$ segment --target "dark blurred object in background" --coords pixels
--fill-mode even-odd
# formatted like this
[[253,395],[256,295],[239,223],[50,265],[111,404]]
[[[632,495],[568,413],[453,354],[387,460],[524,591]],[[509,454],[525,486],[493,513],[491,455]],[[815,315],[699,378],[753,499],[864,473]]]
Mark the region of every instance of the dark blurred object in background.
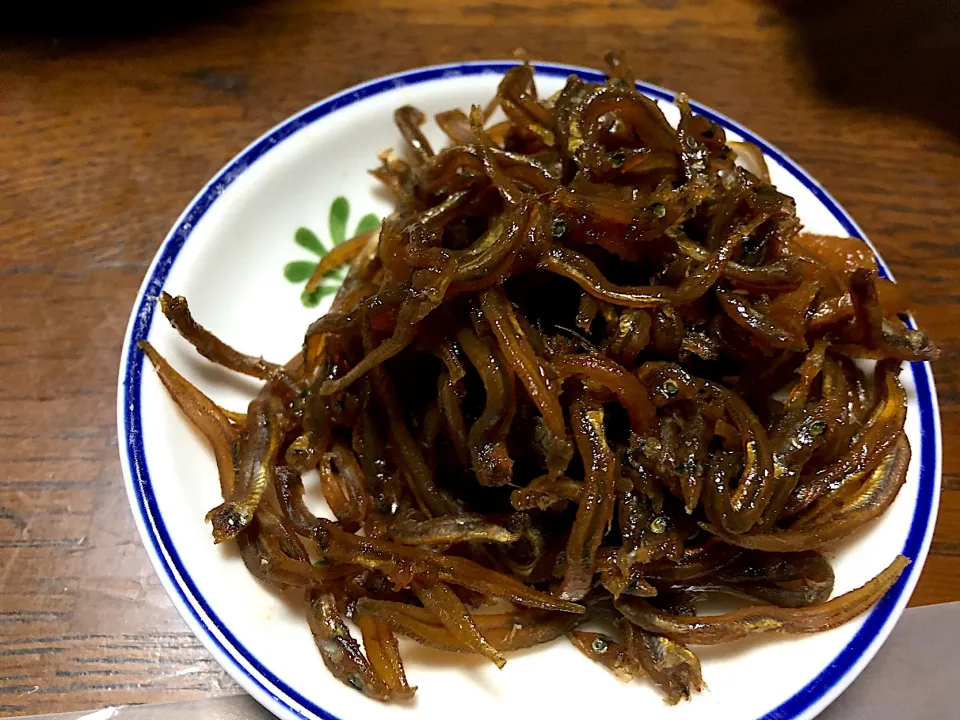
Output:
[[[834,102],[916,117],[960,138],[960,0],[752,0],[761,9],[757,23],[772,22],[786,25],[796,42],[792,52],[794,61],[810,67],[810,78],[818,90]],[[338,7],[346,11],[351,5],[350,0],[315,0],[316,5],[279,0],[171,0],[132,7],[111,3],[30,0],[4,3],[0,21],[0,48],[25,48],[57,56],[109,42],[172,34],[202,22],[241,26],[260,25],[268,15],[284,15],[284,6],[295,5],[307,20],[315,10],[319,20]],[[670,2],[669,12],[683,18],[685,4]],[[502,55],[495,40],[486,56]],[[530,23],[535,23],[541,8],[529,10]],[[576,12],[558,2],[555,12]]]
[[191,23],[229,15],[230,9],[252,4],[257,0],[167,0],[157,3],[130,4],[57,0],[31,2],[2,2],[3,8],[0,18],[0,38],[14,38],[48,40],[108,39],[141,36],[175,31]]
[[796,34],[800,53],[812,67],[812,78],[818,89],[837,102],[867,106],[883,111],[916,116],[960,138],[960,0],[769,0],[784,16]]

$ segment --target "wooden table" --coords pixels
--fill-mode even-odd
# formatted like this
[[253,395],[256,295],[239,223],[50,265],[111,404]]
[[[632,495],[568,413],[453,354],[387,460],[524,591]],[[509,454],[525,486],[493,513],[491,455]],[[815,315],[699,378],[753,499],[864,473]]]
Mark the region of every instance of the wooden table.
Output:
[[64,32],[71,23],[44,8],[0,38],[0,715],[59,711],[112,704],[194,698],[238,690],[185,627],[158,584],[133,525],[121,479],[115,426],[115,384],[123,332],[142,274],[173,220],[207,178],[254,137],[295,111],[339,89],[381,74],[431,63],[508,56],[522,47],[534,58],[597,66],[610,46],[626,48],[641,78],[679,90],[740,120],[784,149],[828,187],[869,233],[915,300],[918,319],[945,351],[936,367],[945,445],[944,493],[932,553],[912,602],[919,605],[960,599],[960,441],[960,304],[960,252],[956,243],[960,179],[958,136],[956,17],[922,3],[908,13],[876,0],[860,3],[803,2],[584,0],[551,5],[543,0],[382,0],[280,0],[193,7],[203,18],[182,12],[153,28],[136,27],[124,34],[123,20],[111,15],[112,32],[99,37],[87,3],[80,12],[92,30]]

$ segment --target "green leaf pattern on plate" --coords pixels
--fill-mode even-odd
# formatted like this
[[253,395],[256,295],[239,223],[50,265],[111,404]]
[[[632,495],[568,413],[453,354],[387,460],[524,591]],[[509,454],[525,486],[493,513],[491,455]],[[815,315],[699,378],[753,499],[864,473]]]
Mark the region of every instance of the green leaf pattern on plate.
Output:
[[302,247],[322,257],[327,253],[327,249],[316,235],[309,228],[301,227],[295,232],[295,242]]
[[346,240],[346,229],[350,211],[349,201],[344,197],[339,195],[333,202],[331,206],[329,218],[329,227],[330,235],[334,245],[338,245]]
[[[347,229],[350,213],[350,203],[344,196],[338,196],[331,204],[329,215],[329,232],[332,246],[339,245],[347,239]],[[312,292],[301,292],[301,300],[304,306],[309,308],[316,307],[322,299],[335,293],[345,279],[346,268],[339,268],[326,274],[321,284]],[[294,240],[297,245],[311,252],[320,258],[327,254],[329,247],[311,230],[305,227],[300,227],[295,231]],[[283,270],[285,279],[295,284],[304,283],[309,279],[317,265],[316,261],[299,260],[288,263]],[[363,216],[358,223],[351,238],[374,229],[380,225],[380,218],[372,212]]]
[[362,217],[358,223],[354,236],[373,230],[378,227],[381,221],[377,215],[371,213]]
[[286,265],[284,269],[284,275],[287,280],[293,283],[305,282],[311,275],[317,263],[309,261],[294,261]]

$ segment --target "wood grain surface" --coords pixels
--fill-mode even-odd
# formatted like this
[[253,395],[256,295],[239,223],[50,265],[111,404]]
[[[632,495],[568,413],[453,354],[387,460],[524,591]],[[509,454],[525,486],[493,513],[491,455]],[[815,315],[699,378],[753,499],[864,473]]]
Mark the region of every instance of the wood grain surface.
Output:
[[788,152],[830,189],[867,231],[915,300],[916,316],[944,351],[935,368],[942,412],[945,453],[944,493],[931,555],[912,602],[919,605],[960,599],[960,248],[957,244],[960,170],[956,3],[630,0],[380,0],[288,0],[212,4],[197,0],[137,22],[83,3],[65,15],[43,5],[4,22],[0,31],[0,716],[206,696],[238,690],[178,618],[149,565],[131,518],[121,480],[115,427],[116,379],[124,326],[144,271],[172,222],[203,183],[253,138],[303,106],[373,76],[431,63],[510,56],[521,47],[533,58],[597,66],[608,47],[625,47],[640,78],[681,91],[741,121]]

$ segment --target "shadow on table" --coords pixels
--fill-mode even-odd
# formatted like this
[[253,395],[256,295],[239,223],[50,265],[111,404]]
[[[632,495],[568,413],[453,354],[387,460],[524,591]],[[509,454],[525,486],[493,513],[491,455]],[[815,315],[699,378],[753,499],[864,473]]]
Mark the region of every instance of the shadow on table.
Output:
[[881,111],[918,117],[960,138],[960,0],[765,0],[780,11],[795,34],[799,51],[811,67],[815,86],[834,101],[873,108]]

